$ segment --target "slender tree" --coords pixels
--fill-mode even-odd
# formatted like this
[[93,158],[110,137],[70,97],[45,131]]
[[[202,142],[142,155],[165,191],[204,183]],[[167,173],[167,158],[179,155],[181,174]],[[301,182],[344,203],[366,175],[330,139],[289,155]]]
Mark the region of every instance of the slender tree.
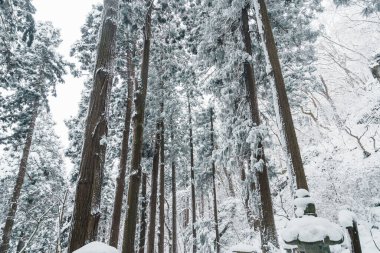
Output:
[[165,140],[164,136],[165,132],[163,115],[164,111],[164,102],[161,102],[161,117],[160,128],[161,126],[160,133],[161,137],[160,142],[160,182],[159,187],[160,191],[159,200],[159,225],[158,246],[158,253],[164,253],[165,227],[165,148],[165,144],[164,140]]
[[155,240],[156,226],[157,201],[157,196],[159,165],[160,150],[161,134],[161,122],[158,122],[157,125],[155,140],[154,149],[153,161],[151,177],[151,187],[150,204],[149,202],[150,207],[149,222],[148,226],[147,243],[147,253],[154,253]]
[[136,91],[135,100],[135,114],[133,118],[133,131],[132,152],[130,178],[128,188],[128,192],[127,209],[124,230],[122,250],[123,253],[135,252],[135,240],[137,217],[139,187],[141,183],[141,155],[143,139],[143,129],[147,89],[149,69],[150,48],[151,40],[151,16],[153,8],[153,1],[147,1],[148,9],[145,19],[145,23],[143,31],[144,40],[141,70],[141,84]]
[[[49,23],[37,23],[38,32],[33,34],[34,42],[30,47],[20,47],[18,53],[23,55],[22,60],[16,62],[19,69],[18,74],[14,73],[17,77],[19,84],[15,84],[6,88],[11,94],[2,101],[3,96],[0,99],[0,121],[7,123],[1,129],[16,129],[12,135],[4,137],[0,136],[0,141],[9,141],[23,146],[23,150],[20,161],[16,180],[10,200],[0,247],[0,252],[4,253],[8,252],[15,216],[19,203],[20,194],[24,183],[33,136],[39,111],[44,107],[48,107],[47,98],[50,94],[54,95],[55,87],[58,82],[63,82],[62,76],[66,73],[65,68],[68,64],[55,51],[61,41],[58,31]],[[31,65],[39,66],[31,69]]]
[[131,117],[132,111],[132,105],[134,85],[135,76],[134,69],[134,65],[132,59],[132,49],[129,44],[127,51],[127,81],[128,89],[127,102],[125,114],[125,118],[121,149],[119,165],[119,171],[118,176],[116,180],[116,185],[114,205],[113,210],[111,227],[110,232],[110,239],[109,244],[116,248],[118,244],[121,218],[123,196],[124,192],[125,184],[126,170],[128,151],[130,128]]
[[[255,162],[260,168],[255,171],[258,184],[258,192],[260,196],[261,204],[261,219],[260,232],[262,243],[262,249],[264,253],[268,252],[270,243],[277,247],[279,246],[276,231],[273,211],[273,207],[268,176],[266,160],[264,153],[264,149],[261,136],[257,135],[256,143],[254,143],[256,150],[252,150]],[[247,59],[244,63],[244,75],[246,88],[252,121],[257,128],[260,124],[260,117],[258,105],[257,92],[253,68],[251,63]],[[248,13],[249,5],[246,5],[242,10],[242,14],[241,18],[242,24],[241,31],[243,39],[245,52],[250,56],[252,55],[252,44],[249,31],[249,18]]]
[[[177,209],[176,211],[177,206],[176,187],[176,173],[175,158],[172,149],[171,158],[171,174],[172,178],[171,178],[172,198],[172,253],[177,253]],[[174,133],[172,127],[173,129],[173,125],[171,122],[171,128],[170,135],[172,144],[174,141]]]
[[258,22],[259,30],[262,35],[266,59],[271,66],[274,79],[274,90],[273,88],[275,106],[276,112],[280,121],[279,123],[282,130],[282,135],[285,141],[286,150],[291,168],[291,179],[295,177],[296,187],[308,190],[308,186],[304,170],[301,156],[296,134],[287,95],[283,76],[276,46],[269,18],[265,0],[254,0],[256,15]]
[[110,92],[114,75],[114,69],[118,12],[119,5],[118,0],[104,0],[103,15],[96,56],[96,62],[93,81],[93,86],[90,99],[85,131],[79,179],[77,185],[73,215],[72,220],[72,230],[70,235],[68,252],[70,253],[83,246],[86,242],[95,240],[97,233],[98,225],[100,218],[100,205],[101,189],[106,147],[106,139],[108,131],[107,120],[107,109]]
[[142,186],[141,193],[141,202],[140,221],[140,226],[139,245],[139,253],[144,253],[145,248],[145,244],[146,224],[147,226],[146,219],[147,198],[146,196],[147,180],[147,175],[146,173],[142,173],[141,188]]
[[193,139],[192,118],[192,114],[190,102],[190,96],[188,92],[187,96],[188,108],[188,114],[189,132],[189,136],[190,158],[190,169],[191,191],[191,197],[192,219],[192,233],[193,243],[192,241],[193,249],[193,253],[197,252],[197,246],[196,237],[197,237],[195,225],[196,221],[196,210],[195,189],[195,185],[194,164],[194,146]]
[[[216,185],[215,179],[216,173],[215,162],[211,157],[212,161],[211,165],[212,167],[212,179],[213,199],[214,217],[215,235],[215,247],[216,251],[214,252],[219,253],[220,251],[220,238],[219,233],[218,212],[217,202]],[[213,114],[214,116],[213,108],[210,108],[210,130],[211,150],[211,155],[214,149],[214,133]]]
[[39,99],[37,98],[33,105],[33,112],[26,138],[23,150],[16,181],[10,202],[10,206],[8,210],[5,225],[3,230],[2,243],[0,247],[0,253],[7,253],[9,248],[9,244],[11,237],[12,230],[15,218],[15,216],[18,206],[18,201],[20,197],[21,191],[23,185],[31,147],[37,116],[38,118],[39,103]]

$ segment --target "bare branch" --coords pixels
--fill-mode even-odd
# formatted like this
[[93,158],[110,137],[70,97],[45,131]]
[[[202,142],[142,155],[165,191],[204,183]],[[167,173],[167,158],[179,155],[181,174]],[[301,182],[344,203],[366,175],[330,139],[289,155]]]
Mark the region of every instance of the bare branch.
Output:
[[36,227],[32,234],[19,253],[21,253],[25,252],[26,249],[29,243],[31,242],[38,230],[40,225],[44,219],[47,214],[54,208],[54,205],[52,206],[44,213],[38,218],[37,222]]
[[369,127],[367,125],[366,129],[360,137],[352,133],[351,129],[350,128],[346,126],[344,129],[345,132],[356,140],[359,146],[362,150],[365,158],[370,156],[372,154],[366,150],[363,145],[361,141],[361,139],[368,131]]

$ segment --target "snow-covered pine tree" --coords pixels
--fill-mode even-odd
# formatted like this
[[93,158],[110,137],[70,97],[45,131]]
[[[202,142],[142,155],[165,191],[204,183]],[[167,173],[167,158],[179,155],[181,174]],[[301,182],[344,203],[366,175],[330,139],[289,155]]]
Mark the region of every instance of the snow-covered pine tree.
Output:
[[[65,210],[67,195],[67,184],[65,177],[64,163],[61,151],[61,145],[57,135],[53,132],[54,124],[52,120],[51,115],[46,109],[42,109],[37,119],[27,167],[27,175],[21,191],[19,202],[19,206],[12,233],[9,251],[14,252],[45,252],[47,251],[52,252],[61,247],[61,245],[66,239],[60,235],[64,230],[64,222],[60,219]],[[4,152],[3,157],[9,156],[9,159],[2,159],[1,168],[1,188],[6,190],[2,193],[4,201],[1,209],[4,216],[6,215],[6,207],[16,175],[19,152],[9,151]]]
[[[52,94],[55,95],[55,85],[63,81],[62,77],[66,72],[65,67],[68,65],[56,51],[61,41],[59,33],[50,23],[37,23],[38,30],[35,35],[34,42],[30,47],[23,47],[21,53],[23,62],[19,67],[24,73],[19,76],[17,86],[7,86],[8,96],[3,97],[4,101],[1,108],[2,112],[1,122],[6,124],[4,128],[14,130],[11,134],[2,138],[15,145],[22,145],[23,149],[20,161],[18,175],[14,187],[3,232],[2,243],[0,247],[2,252],[7,252],[17,208],[17,202],[20,196],[25,176],[37,118],[40,110],[44,108],[48,108],[47,97]],[[35,68],[30,68],[30,66],[38,66]]]

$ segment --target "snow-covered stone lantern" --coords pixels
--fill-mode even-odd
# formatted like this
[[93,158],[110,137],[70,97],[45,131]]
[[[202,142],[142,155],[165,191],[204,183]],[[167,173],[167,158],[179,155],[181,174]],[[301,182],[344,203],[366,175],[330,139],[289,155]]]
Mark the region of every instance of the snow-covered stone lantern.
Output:
[[344,233],[340,226],[324,218],[317,217],[315,206],[313,199],[310,197],[309,192],[303,189],[296,190],[295,207],[296,218],[290,220],[281,235],[286,244],[297,246],[300,253],[330,253],[330,245],[342,244],[344,237]]

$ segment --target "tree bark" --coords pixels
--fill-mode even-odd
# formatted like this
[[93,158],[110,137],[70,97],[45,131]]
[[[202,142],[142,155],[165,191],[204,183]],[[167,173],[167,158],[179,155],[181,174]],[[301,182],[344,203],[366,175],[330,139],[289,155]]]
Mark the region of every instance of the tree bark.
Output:
[[[262,140],[259,135],[255,144],[257,150],[253,150],[255,162],[261,165],[261,169],[256,171],[256,175],[258,184],[258,193],[260,194],[261,208],[260,212],[262,220],[260,227],[260,232],[262,243],[262,247],[263,253],[269,252],[269,245],[270,243],[277,247],[279,246],[276,231],[273,211],[273,207],[267,170],[266,159],[264,153],[264,148],[262,144]],[[256,126],[260,126],[260,117],[259,112],[256,86],[253,67],[247,60],[244,64],[244,74],[252,121]],[[252,56],[252,44],[249,31],[248,16],[248,4],[242,11],[242,26],[241,30],[246,53]]]
[[79,180],[77,185],[72,222],[72,229],[69,241],[68,253],[70,253],[81,247],[87,242],[96,240],[98,226],[100,218],[100,211],[101,189],[106,148],[106,139],[108,132],[108,102],[112,84],[115,58],[116,38],[118,14],[118,0],[104,0],[103,16],[97,52],[96,62],[93,80],[94,84],[91,94],[86,124],[80,169]]
[[[220,252],[220,243],[219,228],[218,217],[217,200],[216,187],[215,176],[216,172],[214,159],[211,157],[212,163],[212,179],[213,199],[214,216],[215,236],[215,252],[218,253]],[[214,151],[214,137],[213,116],[213,110],[211,107],[210,112],[210,128],[211,136],[210,134],[211,144],[211,155],[212,157],[212,152]]]
[[24,248],[25,244],[24,238],[25,234],[23,230],[20,235],[20,237],[19,241],[17,245],[16,252],[18,253]]
[[122,253],[129,253],[135,251],[135,239],[137,218],[138,198],[141,176],[141,168],[140,164],[143,139],[143,130],[145,107],[147,88],[149,68],[150,47],[151,31],[151,15],[153,8],[153,1],[149,1],[149,8],[145,18],[144,33],[143,59],[141,67],[141,84],[135,97],[135,114],[133,118],[133,131],[132,152],[130,177],[128,189],[127,212],[124,227],[124,235],[122,249]]
[[29,156],[32,144],[33,136],[38,115],[39,105],[39,98],[36,98],[32,108],[33,108],[32,116],[29,124],[29,128],[27,134],[22,154],[16,181],[10,201],[6,219],[5,224],[3,231],[2,242],[0,248],[0,253],[7,253],[9,249],[9,243],[11,238],[14,222],[15,216],[18,206],[18,202],[20,197],[21,191],[23,185],[27,167],[28,161]]
[[[266,49],[269,62],[272,67],[273,76],[274,76],[275,91],[274,93],[275,107],[278,107],[278,115],[281,121],[280,124],[283,129],[282,133],[286,144],[286,151],[290,161],[292,169],[295,176],[296,186],[299,189],[304,189],[308,190],[308,186],[304,170],[301,156],[296,134],[286,91],[285,85],[277,50],[265,2],[265,0],[255,0],[255,3],[260,6],[255,6],[257,18],[262,20],[258,24],[262,23],[263,38]],[[258,15],[258,9],[260,15]]]
[[[160,187],[159,208],[159,225],[158,246],[158,253],[164,253],[165,227],[165,154],[164,145],[165,147],[164,138],[164,121],[162,117],[161,122],[161,128],[160,135],[161,133],[160,148],[160,184],[159,189]],[[161,108],[161,113],[163,116],[163,112],[164,106],[162,101]]]
[[119,165],[119,171],[118,176],[116,179],[116,183],[115,198],[114,202],[109,242],[110,246],[117,248],[119,239],[120,223],[121,219],[122,207],[125,184],[126,171],[127,165],[128,149],[130,129],[131,118],[134,87],[134,65],[132,61],[132,55],[131,48],[127,48],[127,83],[128,87],[127,104],[125,113],[124,126],[122,141],[121,151]]
[[155,240],[156,226],[157,201],[158,176],[159,170],[160,143],[161,141],[161,125],[160,121],[157,125],[157,130],[155,140],[154,151],[152,171],[151,180],[151,185],[150,206],[150,210],[148,230],[147,241],[147,253],[154,253]]
[[147,206],[146,191],[146,187],[147,175],[148,174],[144,173],[142,175],[142,179],[141,186],[142,184],[141,197],[141,207],[140,222],[140,226],[139,245],[139,253],[144,253],[145,247],[145,243],[146,225],[146,210]]
[[195,189],[195,185],[194,164],[194,153],[193,140],[192,119],[192,115],[190,103],[190,98],[188,93],[187,97],[188,101],[188,111],[189,117],[188,115],[189,125],[189,138],[190,156],[190,160],[191,180],[191,195],[192,215],[192,231],[193,243],[192,241],[193,247],[193,253],[197,252],[196,231],[195,225],[196,221],[196,210]]
[[350,237],[351,241],[351,252],[354,253],[362,253],[361,246],[358,229],[356,221],[353,221],[353,226],[351,227],[347,227],[348,233]]
[[[176,188],[176,171],[174,158],[174,154],[171,154],[171,158],[172,160],[171,165],[172,181],[171,179],[172,195],[172,253],[177,253],[177,207]],[[171,130],[171,138],[172,144],[174,141],[174,134],[172,128]]]

